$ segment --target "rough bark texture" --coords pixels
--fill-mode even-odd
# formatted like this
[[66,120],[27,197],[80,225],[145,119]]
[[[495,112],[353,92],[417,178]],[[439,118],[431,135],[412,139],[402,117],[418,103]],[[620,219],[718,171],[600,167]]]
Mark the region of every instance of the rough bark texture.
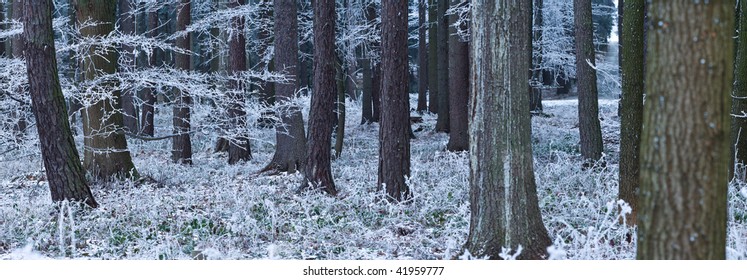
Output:
[[437,19],[438,17],[437,0],[428,0],[428,76],[428,87],[429,109],[430,113],[438,113],[439,109],[438,96],[438,46],[437,42],[438,40],[438,35],[437,31],[438,23]]
[[619,198],[627,202],[631,207],[633,211],[626,219],[626,224],[633,227],[636,223],[638,193],[640,182],[640,139],[643,115],[644,65],[644,30],[645,0],[629,0],[625,2],[627,12],[623,20],[625,28],[623,32],[625,40],[621,63],[622,83],[622,94],[620,107],[621,127],[619,178]]
[[[520,245],[523,249],[518,259],[542,259],[547,257],[546,249],[551,243],[540,214],[533,170],[531,139],[530,113],[526,109],[529,105],[529,88],[526,73],[530,66],[531,46],[530,40],[531,14],[531,0],[506,1],[474,0],[472,8],[472,83],[470,106],[470,191],[471,212],[470,227],[466,248],[474,256],[498,259],[503,247],[515,251]],[[523,73],[518,76],[511,73]]]
[[436,131],[441,132],[449,132],[450,125],[449,122],[449,76],[449,31],[449,21],[446,12],[449,6],[449,0],[438,0],[438,24],[437,28],[438,38],[437,56],[438,64],[437,68],[438,104],[438,114],[436,126]]
[[[450,27],[449,50],[449,72],[451,75],[449,78],[449,100],[450,130],[449,141],[446,148],[451,151],[464,151],[469,149],[468,120],[468,115],[467,111],[469,96],[469,44],[461,40],[458,35],[455,27]],[[460,3],[467,3],[460,0],[451,0],[452,6],[460,5]],[[452,15],[451,26],[456,22],[458,15]],[[467,23],[458,27],[463,30],[467,29]]]
[[418,5],[418,23],[419,25],[418,30],[419,34],[418,47],[418,100],[417,111],[422,113],[426,111],[428,103],[427,97],[428,79],[428,68],[427,45],[426,38],[427,34],[426,21],[426,0],[419,0]]
[[[109,81],[98,84],[96,91],[113,91],[111,99],[98,100],[84,110],[83,119],[85,153],[84,154],[84,166],[95,178],[105,180],[113,176],[137,178],[138,174],[134,166],[123,131],[123,117],[121,113],[121,92],[112,89],[116,88],[116,81]],[[114,26],[117,4],[116,0],[78,0],[76,8],[78,22],[85,22],[91,20],[102,24],[83,28],[81,32],[82,37],[89,37],[106,36],[114,30]],[[118,56],[116,50],[112,49],[103,50],[93,46],[89,51],[91,55],[86,57],[82,63],[85,79],[89,81],[97,78],[102,74],[111,74],[116,72]],[[100,52],[104,55],[93,54]]]
[[373,68],[372,83],[373,92],[372,90],[373,116],[373,122],[379,122],[382,108],[381,102],[382,88],[382,67],[381,63],[376,63]]
[[591,65],[596,65],[595,60],[595,51],[593,43],[593,32],[592,9],[591,0],[574,0],[574,14],[576,43],[576,59],[579,121],[580,141],[580,148],[581,154],[587,164],[592,164],[597,160],[601,159],[603,147],[600,122],[598,117],[599,113],[598,104],[598,95],[596,71]]
[[337,89],[335,81],[335,23],[336,17],[334,0],[315,0],[313,4],[314,15],[313,24],[314,48],[314,91],[311,99],[311,110],[309,114],[309,129],[307,147],[308,156],[304,172],[304,178],[300,189],[309,190],[315,190],[320,189],[331,195],[337,194],[331,172],[331,138],[332,128],[331,124],[334,118],[334,107],[337,94]]
[[29,90],[32,100],[32,107],[37,122],[36,126],[39,134],[40,145],[46,173],[53,201],[57,202],[66,200],[83,202],[92,207],[98,206],[86,182],[84,169],[81,164],[69,124],[64,98],[59,82],[52,24],[52,0],[35,1],[33,5],[23,5],[25,14],[32,15],[23,19],[26,42],[25,48],[27,71],[29,79]]
[[543,23],[543,17],[542,13],[543,9],[543,0],[533,0],[533,12],[532,23],[533,27],[532,32],[532,48],[533,52],[532,61],[532,67],[530,99],[530,111],[535,112],[542,112],[543,109],[542,104],[542,88],[543,86],[541,65],[542,63],[542,48],[541,43]]
[[[190,122],[191,118],[190,108],[192,103],[192,99],[189,93],[176,89],[175,102],[173,112],[173,124],[175,137],[172,138],[172,160],[177,163],[192,164],[192,146],[189,132],[191,128]],[[186,30],[187,26],[191,23],[191,0],[182,0],[177,9],[176,28],[177,32]],[[175,53],[175,67],[182,70],[191,71],[191,55],[187,54]],[[191,50],[191,39],[189,33],[184,36],[176,37],[176,47],[186,50]]]
[[[733,114],[731,127],[732,139],[732,152],[733,156],[729,158],[733,161],[730,165],[731,172],[738,179],[743,181],[747,180],[747,175],[744,167],[747,162],[747,13],[747,1],[739,0],[739,18],[737,44],[734,77],[734,84],[731,113]],[[735,177],[731,175],[729,178]]]
[[[143,95],[143,102],[141,114],[141,124],[140,128],[143,135],[154,137],[155,128],[154,127],[154,121],[156,97],[156,88],[150,87],[144,89],[142,93]],[[151,11],[147,13],[146,25],[147,31],[146,36],[151,38],[159,36],[159,27],[160,25],[158,15],[158,11]],[[148,65],[152,67],[156,66],[160,57],[161,51],[154,49],[148,57]]]
[[274,0],[275,17],[274,30],[275,65],[277,70],[283,72],[293,79],[290,83],[276,83],[276,101],[282,110],[278,114],[281,122],[276,127],[276,149],[272,161],[265,169],[292,173],[298,170],[302,170],[306,160],[306,138],[304,127],[303,117],[299,107],[292,102],[298,87],[298,67],[299,63],[298,52],[298,31],[297,8],[295,0]]
[[408,78],[407,29],[407,1],[383,1],[382,6],[382,104],[381,124],[379,132],[379,161],[378,186],[385,188],[389,200],[398,201],[407,200],[411,195],[405,178],[410,176],[410,136]]
[[[134,100],[134,91],[131,89],[126,89],[122,94],[123,122],[124,126],[129,132],[136,133],[138,132],[138,121],[137,112]],[[128,35],[135,35],[135,15],[133,12],[133,4],[131,0],[118,0],[119,10],[119,25],[122,33]],[[121,48],[121,53],[127,63],[120,64],[120,72],[128,72],[133,71],[136,67],[136,60],[133,46],[124,44]]]
[[[651,22],[649,35],[645,90],[646,96],[641,143],[641,193],[639,201],[637,259],[724,259],[726,243],[728,169],[730,137],[730,116],[733,64],[734,1],[712,1],[707,4],[681,0],[677,1],[654,1],[650,7]],[[634,12],[626,9],[626,15]]]
[[[237,80],[232,79],[228,85],[228,90],[232,101],[228,109],[228,115],[231,120],[232,128],[237,131],[237,136],[229,141],[228,154],[228,164],[235,164],[241,161],[249,161],[252,157],[249,139],[246,133],[246,118],[244,90],[244,84]],[[228,41],[229,47],[229,63],[228,71],[229,75],[238,75],[239,73],[247,70],[246,51],[246,39],[243,31],[244,27],[244,17],[231,18],[231,27],[233,31]],[[245,4],[245,0],[230,0],[228,4],[228,8],[235,8]]]

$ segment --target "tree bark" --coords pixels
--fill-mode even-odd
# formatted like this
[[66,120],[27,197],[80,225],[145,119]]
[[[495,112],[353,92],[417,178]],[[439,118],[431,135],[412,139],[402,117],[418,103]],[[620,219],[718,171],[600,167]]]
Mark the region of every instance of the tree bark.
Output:
[[[450,130],[449,141],[446,148],[450,151],[464,151],[469,149],[468,120],[468,112],[469,90],[470,84],[469,79],[470,75],[469,62],[469,46],[468,42],[464,42],[460,39],[456,27],[450,28],[449,49],[449,72],[451,76],[448,81],[449,85],[449,100]],[[452,7],[467,3],[460,0],[451,0]],[[452,15],[451,26],[458,20],[459,15]],[[465,23],[459,26],[461,30],[466,31],[469,25]]]
[[530,111],[535,112],[542,112],[543,108],[542,103],[542,93],[543,83],[542,79],[543,77],[541,68],[543,55],[541,42],[543,23],[543,0],[533,0],[533,13],[532,22],[533,30],[531,31],[532,35],[532,41],[533,47],[531,79],[530,106]]
[[379,132],[379,161],[378,186],[385,189],[389,199],[395,201],[401,201],[409,199],[411,195],[406,179],[410,174],[410,138],[408,78],[407,32],[408,34],[407,1],[383,1],[382,6],[382,104],[381,124]]
[[372,95],[373,89],[372,78],[371,59],[367,57],[362,60],[363,89],[362,98],[362,115],[361,124],[372,123],[373,121],[373,102]]
[[424,113],[428,108],[427,92],[428,84],[428,57],[426,37],[427,36],[426,19],[426,0],[419,0],[418,5],[418,21],[419,25],[418,28],[419,32],[418,51],[418,99],[417,112]]
[[471,214],[469,234],[466,247],[473,256],[499,259],[503,247],[514,251],[522,247],[518,259],[544,259],[547,255],[546,249],[552,243],[540,215],[533,169],[531,138],[530,113],[526,109],[529,105],[529,88],[526,73],[530,66],[531,50],[531,0],[506,1],[475,0],[472,9],[472,85],[470,99],[470,189]]
[[59,82],[52,24],[52,0],[35,1],[32,5],[23,5],[25,14],[34,16],[23,17],[27,71],[29,80],[29,90],[32,100],[32,107],[37,123],[42,155],[53,202],[58,202],[67,200],[82,202],[93,208],[98,206],[86,182],[84,169],[81,164],[69,124],[64,97]]
[[[177,88],[175,97],[176,101],[173,111],[173,118],[174,134],[178,136],[172,137],[172,161],[184,164],[192,164],[192,147],[190,135],[191,125],[191,115],[190,108],[192,103],[192,99],[189,93],[178,89]],[[184,31],[191,22],[191,0],[182,0],[177,10],[176,28],[177,32]],[[175,53],[175,67],[180,70],[191,71],[191,55],[179,53]],[[186,50],[191,50],[191,34],[187,33],[186,35],[176,38],[176,46],[181,49]]]
[[576,43],[576,66],[577,78],[579,123],[580,139],[580,151],[586,165],[592,165],[597,161],[601,159],[603,147],[600,122],[598,117],[599,113],[598,104],[598,95],[596,71],[592,66],[596,67],[595,58],[595,51],[593,43],[593,32],[592,9],[591,0],[574,0],[574,14]]
[[[111,99],[98,100],[84,110],[83,120],[85,152],[84,157],[84,166],[96,179],[105,180],[113,176],[120,178],[135,178],[139,176],[134,166],[123,132],[123,117],[121,111],[121,94],[120,90],[113,90]],[[114,26],[116,11],[116,0],[78,0],[76,8],[78,22],[94,21],[102,23],[81,29],[81,36],[94,38],[101,36],[105,36],[114,31]],[[103,75],[116,73],[117,68],[117,51],[112,49],[99,49],[102,47],[92,47],[89,51],[90,55],[83,59],[83,70],[87,81],[95,80]],[[97,85],[95,91],[104,91],[116,88],[116,81],[107,81]]]
[[[141,134],[148,136],[154,136],[155,129],[154,122],[156,95],[157,88],[153,87],[143,89],[143,102],[141,114]],[[147,36],[153,38],[159,36],[160,23],[159,22],[158,11],[151,11],[147,13]],[[161,59],[161,51],[156,49],[152,49],[148,57],[148,63],[149,67],[156,67]]]
[[[122,94],[123,122],[124,126],[129,132],[136,133],[138,132],[138,123],[137,112],[134,100],[134,91],[131,89],[125,89]],[[135,36],[135,14],[133,13],[132,0],[118,0],[119,10],[119,24],[121,32],[126,35]],[[136,66],[135,48],[131,45],[123,44],[120,51],[125,58],[126,63],[120,65],[120,72],[130,72],[135,70]]]
[[295,0],[274,0],[275,17],[274,30],[275,36],[274,43],[276,68],[284,73],[292,79],[289,83],[276,83],[276,101],[282,110],[278,113],[281,122],[276,127],[276,149],[273,158],[264,171],[273,170],[292,173],[298,170],[303,170],[306,159],[306,138],[304,127],[303,117],[299,107],[292,102],[298,89],[298,67],[299,63],[298,52],[298,29],[297,8]]
[[[23,139],[27,132],[28,124],[26,118],[22,112],[26,109],[27,104],[18,104],[20,105],[14,116],[18,119],[14,127],[15,138],[19,141]],[[12,50],[11,50],[13,58],[24,58],[24,52],[25,44],[23,36],[13,36],[11,40]],[[21,0],[12,1],[12,20],[23,21],[24,9],[24,2]],[[22,86],[11,90],[17,94],[22,95],[24,90]]]
[[334,118],[334,107],[337,94],[337,89],[335,81],[335,23],[336,17],[334,0],[315,0],[313,4],[314,16],[313,20],[314,52],[314,90],[311,100],[311,110],[309,114],[309,129],[307,147],[308,157],[304,172],[304,178],[300,189],[307,190],[321,190],[333,196],[337,194],[331,171],[331,144],[332,122]]
[[[237,131],[237,136],[229,142],[228,153],[228,164],[235,164],[241,161],[248,161],[252,159],[250,143],[246,130],[247,121],[246,118],[244,90],[244,84],[236,79],[229,80],[228,89],[231,100],[228,111],[228,115],[231,120],[232,128]],[[244,17],[236,17],[231,20],[231,27],[233,30],[229,39],[229,75],[238,75],[242,72],[247,70],[246,53],[246,39],[244,33]],[[245,5],[245,0],[230,0],[228,4],[228,8],[237,8],[241,5]]]
[[438,91],[439,90],[438,83],[438,34],[437,30],[438,24],[438,13],[437,0],[428,0],[428,61],[428,84],[429,106],[429,111],[435,114],[439,112]]
[[625,28],[623,32],[625,40],[623,43],[626,47],[622,50],[621,68],[622,72],[622,92],[620,113],[621,127],[619,178],[619,193],[618,197],[628,203],[632,209],[632,213],[626,217],[626,224],[633,227],[636,223],[638,194],[640,182],[640,147],[643,112],[644,80],[644,34],[645,0],[629,0],[624,2],[627,13],[623,19]]
[[437,35],[438,41],[437,56],[438,102],[438,114],[436,126],[436,131],[441,132],[449,132],[450,125],[449,122],[449,67],[449,31],[449,21],[446,12],[449,7],[449,0],[438,0],[438,20]]
[[747,34],[747,7],[747,1],[741,0],[739,3],[738,31],[736,56],[734,74],[734,84],[731,113],[733,115],[731,128],[732,138],[732,152],[730,168],[730,179],[735,177],[742,181],[747,180],[747,174],[745,174],[745,164],[747,164]]
[[[653,1],[650,7],[651,22],[649,35],[645,90],[646,95],[641,142],[641,183],[639,201],[637,259],[724,259],[726,255],[728,165],[730,150],[730,113],[733,70],[734,1],[719,1],[708,3],[698,3],[691,1]],[[626,15],[633,12],[626,8]]]

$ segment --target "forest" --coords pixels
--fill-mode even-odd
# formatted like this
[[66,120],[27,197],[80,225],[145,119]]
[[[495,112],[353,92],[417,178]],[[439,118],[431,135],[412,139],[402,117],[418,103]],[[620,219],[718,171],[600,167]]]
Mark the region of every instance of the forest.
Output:
[[747,259],[747,138],[740,136],[747,127],[747,35],[747,1],[527,0],[0,0],[0,259],[183,260],[283,259],[288,260],[504,260]]

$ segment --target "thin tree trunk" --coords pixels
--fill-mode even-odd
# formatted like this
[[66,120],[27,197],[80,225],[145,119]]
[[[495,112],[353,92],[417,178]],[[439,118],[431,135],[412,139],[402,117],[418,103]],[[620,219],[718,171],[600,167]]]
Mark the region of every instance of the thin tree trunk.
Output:
[[363,58],[362,61],[363,87],[362,100],[362,117],[361,124],[372,123],[373,121],[373,103],[372,94],[373,90],[372,79],[371,58]]
[[[122,94],[123,121],[125,129],[127,129],[129,132],[138,133],[137,114],[134,99],[134,91],[131,89],[125,89]],[[121,33],[128,35],[135,35],[135,14],[133,13],[132,0],[118,0],[119,10],[119,22]],[[120,65],[120,72],[130,72],[135,70],[136,66],[136,59],[133,45],[122,44],[121,51],[127,63]]]
[[[236,79],[229,80],[228,91],[230,92],[231,104],[229,105],[228,114],[231,120],[232,128],[237,132],[237,136],[229,142],[228,155],[228,164],[235,164],[241,161],[249,161],[252,157],[249,139],[246,133],[246,117],[244,93],[244,84]],[[228,41],[229,45],[229,75],[238,75],[242,72],[247,70],[246,55],[246,39],[243,31],[244,27],[244,17],[236,17],[231,20],[231,27],[233,31]],[[231,0],[228,4],[228,8],[237,8],[241,5],[245,5],[245,0]]]
[[342,64],[343,59],[339,59],[338,62],[336,71],[337,75],[337,96],[336,107],[337,122],[334,130],[335,136],[335,144],[334,148],[335,152],[335,158],[339,158],[342,152],[344,141],[345,128],[346,118],[346,110],[345,106],[346,96],[346,87],[347,81],[345,72],[345,68]]
[[372,83],[373,93],[372,97],[373,109],[373,122],[379,122],[382,108],[381,102],[382,88],[382,63],[376,63],[373,68]]
[[543,85],[541,64],[542,66],[542,47],[541,43],[543,23],[543,0],[533,0],[533,16],[532,44],[533,42],[532,71],[531,84],[530,111],[535,112],[542,112],[543,109],[542,104],[542,91]]
[[52,0],[35,1],[32,5],[23,5],[25,14],[35,16],[23,17],[24,29],[26,61],[29,84],[29,90],[32,100],[32,105],[37,124],[42,155],[53,202],[69,200],[83,202],[94,208],[98,206],[86,182],[84,169],[81,164],[69,124],[64,98],[59,82],[52,24]]
[[580,140],[580,148],[581,154],[585,161],[584,165],[592,165],[597,161],[601,159],[603,147],[601,132],[601,127],[599,119],[597,79],[596,75],[596,71],[592,66],[596,67],[595,58],[595,52],[593,42],[593,32],[592,9],[591,0],[574,0],[574,13],[576,44],[576,59],[578,99],[578,103]]
[[[22,112],[27,108],[28,104],[20,104],[19,108],[14,113],[16,118],[18,119],[14,127],[14,131],[16,140],[22,140],[26,134],[28,124],[25,116]],[[25,44],[23,36],[15,36],[11,39],[12,51],[12,57],[22,59],[24,55]],[[24,2],[22,1],[16,0],[12,2],[12,12],[13,10],[12,19],[19,21],[24,21]],[[16,94],[21,95],[25,93],[23,87],[18,87],[18,88],[12,89]]]
[[311,110],[309,114],[309,136],[307,144],[308,157],[304,172],[304,178],[300,189],[307,190],[315,190],[320,189],[333,196],[337,194],[331,171],[331,152],[330,154],[332,128],[331,124],[334,117],[334,107],[337,91],[335,80],[335,19],[335,0],[316,0],[313,2],[314,18],[313,34],[314,38],[314,92],[311,99]]
[[[450,30],[449,47],[449,73],[451,73],[449,80],[449,100],[450,130],[449,141],[446,148],[450,151],[464,151],[469,149],[468,120],[468,107],[470,82],[469,55],[469,43],[463,42],[457,33],[457,29],[453,26]],[[453,7],[467,3],[460,0],[450,0]],[[458,27],[463,31],[467,31],[468,23],[464,23]],[[458,20],[459,15],[452,15],[451,26]]]
[[410,174],[410,124],[409,111],[408,72],[409,66],[407,52],[407,41],[408,25],[407,12],[407,1],[383,1],[382,9],[382,103],[381,126],[379,132],[379,163],[378,186],[385,189],[389,200],[400,201],[409,199],[411,195],[406,179]]
[[[713,1],[707,4],[690,1],[652,1],[649,10],[652,22],[648,40],[649,52],[646,68],[644,113],[641,141],[641,181],[639,201],[637,259],[725,259],[726,253],[728,168],[730,151],[730,112],[733,75],[734,19],[735,1]],[[634,13],[626,8],[626,15]]]
[[437,68],[438,103],[438,114],[436,126],[436,131],[441,132],[449,132],[450,125],[449,122],[449,71],[449,31],[449,21],[446,12],[449,7],[449,0],[438,0],[438,23],[437,32],[438,41],[437,56],[438,64]]
[[[154,136],[155,129],[154,122],[156,95],[156,87],[150,87],[143,90],[143,102],[141,114],[141,134],[148,136]],[[158,15],[158,11],[151,11],[147,13],[147,36],[153,38],[159,36],[159,27],[160,25]],[[159,50],[153,49],[149,55],[148,60],[149,67],[155,67],[161,59],[161,53]]]
[[[181,90],[177,88],[175,97],[176,101],[173,111],[173,118],[174,134],[178,136],[172,137],[172,160],[178,163],[187,164],[192,164],[192,146],[189,132],[191,129],[191,115],[190,108],[192,103],[192,99],[189,93]],[[184,31],[191,22],[191,0],[181,0],[181,5],[179,5],[177,11],[176,28],[177,32]],[[175,53],[175,64],[176,68],[186,71],[191,71],[191,55],[179,53]],[[189,33],[176,39],[176,47],[186,50],[191,50],[191,41],[190,34]]]
[[645,0],[629,0],[625,2],[627,12],[623,18],[625,29],[623,30],[624,44],[626,46],[623,50],[621,63],[622,77],[622,92],[620,114],[621,129],[619,177],[619,193],[618,197],[628,203],[632,209],[632,213],[626,217],[626,224],[633,227],[636,223],[638,193],[640,182],[640,147],[643,112],[644,80],[644,34]]
[[437,0],[428,0],[428,77],[429,111],[435,114],[439,112],[438,91],[439,90],[438,83],[438,34],[437,30],[438,26],[438,17]]
[[[99,100],[85,109],[83,116],[84,140],[85,147],[84,166],[96,179],[105,180],[115,176],[121,178],[135,178],[139,177],[132,160],[124,134],[121,132],[123,128],[123,117],[121,113],[121,94],[120,90],[114,90],[111,99]],[[81,36],[86,37],[94,37],[105,36],[113,32],[116,12],[116,0],[78,0],[76,9],[79,22],[93,21],[102,23],[95,26],[91,26],[81,29]],[[89,81],[97,79],[100,75],[113,74],[117,69],[117,52],[111,49],[103,50],[98,47],[92,47],[89,51],[89,55],[83,61],[83,68],[85,75],[85,79]],[[95,90],[101,91],[116,87],[116,80],[99,84]]]
[[419,0],[418,5],[419,17],[418,15],[419,24],[418,31],[419,29],[418,56],[418,99],[417,112],[424,113],[428,108],[427,92],[428,86],[428,58],[426,36],[427,36],[426,21],[426,0]]
[[[472,25],[473,81],[470,98],[470,188],[471,214],[469,234],[466,247],[473,256],[499,259],[503,248],[509,249],[512,254],[522,246],[518,259],[543,259],[547,257],[547,249],[551,242],[541,217],[534,176],[531,140],[530,112],[525,109],[529,106],[529,88],[526,73],[530,66],[531,52],[531,0],[519,0],[510,5],[504,1],[474,0],[472,12]],[[513,76],[513,70],[523,74]]]
[[742,181],[747,180],[747,174],[745,174],[745,166],[747,163],[747,115],[745,114],[747,111],[747,34],[747,0],[739,0],[739,16],[737,45],[734,74],[734,84],[731,113],[733,115],[731,128],[732,138],[732,156],[729,158],[733,161],[730,165],[731,174],[730,179],[735,177]]

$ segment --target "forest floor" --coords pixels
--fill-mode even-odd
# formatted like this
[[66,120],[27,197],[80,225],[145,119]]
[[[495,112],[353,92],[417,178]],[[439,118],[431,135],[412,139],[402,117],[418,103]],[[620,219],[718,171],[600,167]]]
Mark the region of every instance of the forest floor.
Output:
[[[249,162],[233,166],[227,164],[226,155],[212,152],[215,134],[194,134],[194,166],[173,165],[169,158],[170,141],[150,142],[131,140],[129,144],[139,173],[149,178],[146,183],[120,182],[93,185],[91,190],[101,207],[93,210],[82,210],[73,205],[63,205],[60,212],[52,204],[37,148],[32,143],[28,148],[0,156],[0,259],[46,258],[63,259],[437,259],[468,258],[463,249],[469,226],[469,167],[466,153],[446,152],[447,134],[434,132],[436,116],[426,114],[413,128],[417,137],[412,143],[412,174],[409,184],[414,196],[410,204],[389,204],[375,185],[377,179],[378,125],[360,125],[360,105],[349,101],[344,150],[341,157],[332,162],[333,175],[340,194],[334,198],[321,194],[296,192],[300,179],[300,174],[262,175],[254,174],[269,162],[274,148],[274,129],[252,129],[254,158]],[[552,259],[635,259],[635,230],[618,225],[617,177],[618,167],[619,123],[616,100],[602,99],[600,103],[606,165],[583,170],[578,149],[577,103],[571,100],[545,101],[545,116],[533,117],[533,143],[538,194],[544,222],[555,244],[548,251]],[[729,188],[729,223],[727,256],[731,259],[747,259],[747,186],[734,183]],[[168,133],[171,114],[164,112],[158,116],[162,133]]]

